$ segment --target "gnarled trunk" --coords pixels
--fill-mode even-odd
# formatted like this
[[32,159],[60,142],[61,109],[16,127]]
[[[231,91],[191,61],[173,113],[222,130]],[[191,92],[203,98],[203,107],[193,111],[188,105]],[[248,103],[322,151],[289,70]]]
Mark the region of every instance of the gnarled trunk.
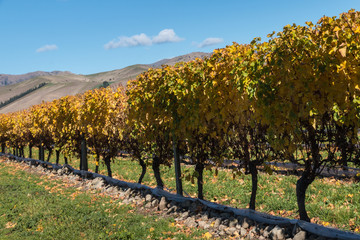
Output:
[[195,167],[195,170],[198,174],[197,178],[198,194],[198,198],[200,199],[204,199],[203,192],[203,176],[204,164],[202,163],[197,163]]
[[60,154],[60,150],[56,150],[56,164],[58,165],[59,164]]
[[250,209],[255,210],[256,200],[257,189],[258,179],[258,172],[256,167],[256,163],[254,161],[250,161],[249,164],[249,170],[251,175],[252,181],[252,189],[250,201],[249,206]]
[[105,160],[105,164],[107,168],[109,178],[110,177],[112,177],[112,173],[110,163],[111,165],[111,161],[110,157],[105,157],[104,162]]
[[95,163],[96,163],[95,169],[95,173],[98,173],[99,171],[100,157],[100,156],[97,152],[96,155]]
[[41,146],[39,148],[39,160],[44,161],[44,148],[45,147]]
[[314,180],[314,178],[310,176],[310,173],[306,171],[304,171],[304,172],[300,178],[298,180],[296,186],[296,191],[298,210],[299,210],[300,220],[310,222],[310,219],[308,215],[305,207],[305,203],[306,191],[308,187]]
[[157,188],[163,189],[164,185],[162,179],[161,180],[160,167],[160,160],[156,155],[154,158],[153,156],[152,168],[154,172],[154,174],[157,184]]
[[20,152],[21,157],[25,158],[24,151],[24,147],[22,146],[21,145]]
[[142,170],[142,171],[138,181],[139,184],[141,184],[144,177],[146,173],[146,165],[144,161],[140,156],[138,159],[139,161],[140,166],[141,164]]
[[316,176],[316,171],[320,169],[321,163],[321,158],[319,146],[317,140],[317,136],[316,131],[312,125],[307,121],[305,121],[304,124],[308,132],[308,142],[310,149],[311,158],[305,161],[305,169],[301,176],[298,180],[296,186],[296,191],[297,201],[300,218],[300,220],[310,222],[310,219],[306,212],[305,203],[306,191],[308,187],[314,180]]
[[50,162],[50,160],[52,153],[53,149],[51,148],[50,148],[48,153],[47,162]]

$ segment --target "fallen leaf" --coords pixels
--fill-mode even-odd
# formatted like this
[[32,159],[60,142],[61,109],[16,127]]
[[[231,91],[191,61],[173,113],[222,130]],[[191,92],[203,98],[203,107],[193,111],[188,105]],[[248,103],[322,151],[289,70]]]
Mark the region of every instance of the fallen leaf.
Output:
[[5,224],[5,228],[10,229],[10,228],[14,228],[17,224],[17,223],[8,222]]
[[211,234],[208,232],[206,232],[203,236],[203,238],[207,239],[211,239],[212,238],[212,234]]

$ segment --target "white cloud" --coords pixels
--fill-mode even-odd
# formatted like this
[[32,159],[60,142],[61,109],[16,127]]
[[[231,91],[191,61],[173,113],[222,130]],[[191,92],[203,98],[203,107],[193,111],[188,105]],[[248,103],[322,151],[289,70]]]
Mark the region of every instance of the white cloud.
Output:
[[49,45],[46,45],[41,47],[36,50],[36,52],[40,52],[51,51],[56,50],[58,49],[57,45],[53,44]]
[[158,35],[154,37],[153,38],[153,43],[157,44],[158,43],[174,42],[178,42],[183,40],[185,40],[177,36],[173,29],[165,29],[161,31],[160,31]]
[[116,40],[113,40],[106,44],[104,45],[105,49],[109,49],[122,47],[126,47],[139,46],[139,45],[144,46],[151,45],[152,43],[152,41],[146,34],[142,33],[140,34],[129,37],[123,36],[125,37],[120,37]]
[[224,40],[221,38],[213,38],[211,37],[204,40],[204,41],[196,45],[200,48],[206,47],[209,46],[218,44],[223,42]]
[[105,49],[110,49],[122,47],[144,46],[149,46],[155,44],[165,43],[172,42],[178,42],[183,40],[185,40],[177,36],[173,29],[165,29],[161,31],[160,31],[158,35],[151,38],[145,34],[143,33],[129,37],[125,36],[118,37],[117,39],[112,40],[106,44],[104,46]]

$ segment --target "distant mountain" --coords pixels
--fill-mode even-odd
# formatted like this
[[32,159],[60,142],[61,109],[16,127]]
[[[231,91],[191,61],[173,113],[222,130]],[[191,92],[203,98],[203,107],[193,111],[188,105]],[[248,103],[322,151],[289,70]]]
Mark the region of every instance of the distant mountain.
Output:
[[71,74],[71,72],[65,71],[55,71],[49,72],[39,71],[35,71],[37,72],[32,72],[25,74],[20,75],[0,74],[0,86],[4,86],[13,84],[17,83],[33,78],[41,76],[54,76],[67,74]]
[[159,61],[152,64],[148,64],[150,67],[155,68],[159,68],[163,65],[174,65],[179,62],[187,62],[193,60],[197,58],[201,58],[210,57],[211,55],[211,53],[198,52],[194,52],[189,54],[179,56],[169,59],[164,59]]
[[[197,58],[203,58],[211,56],[211,53],[198,52],[194,52],[189,54],[179,56],[169,59],[164,59],[151,64],[138,64],[130,66],[120,69],[106,72],[98,73],[87,75],[77,75],[87,78],[91,81],[102,81],[121,82],[123,83],[130,79],[134,78],[140,73],[145,71],[149,68],[159,68],[163,65],[174,65],[179,62],[187,62],[193,60]],[[78,74],[74,74],[68,71],[53,71],[51,72],[37,71],[19,75],[0,74],[0,87],[14,84],[38,77],[57,76],[65,76],[71,80],[71,76],[75,76]]]
[[[158,68],[164,65],[173,65],[179,62],[185,62],[190,61],[196,58],[202,58],[210,56],[210,53],[195,52],[193,53],[159,61],[152,64],[138,64],[115,70],[87,75],[74,74],[70,72],[66,71],[41,72],[41,71],[29,73],[21,75],[12,75],[0,74],[0,102],[7,102],[9,99],[20,96],[17,100],[0,108],[0,113],[12,112],[28,108],[33,105],[39,104],[43,101],[51,101],[67,95],[74,95],[78,93],[82,93],[88,90],[100,87],[106,82],[110,83],[115,87],[120,84],[125,86],[129,80],[134,79],[140,74],[150,68]],[[37,89],[33,91],[28,91],[31,89]],[[41,85],[44,87],[39,88],[37,87]]]
[[105,81],[110,82],[121,83],[122,85],[126,85],[126,82],[131,79],[135,79],[137,75],[148,70],[150,68],[161,68],[162,65],[174,65],[180,62],[187,62],[193,60],[197,58],[203,58],[211,56],[211,53],[195,52],[189,54],[183,55],[169,59],[164,59],[151,64],[138,64],[129,66],[121,69],[105,72],[98,73],[84,76],[94,81],[99,82]]
[[141,73],[146,71],[150,68],[149,65],[141,64],[135,64],[137,65],[132,65],[124,68],[110,71],[87,75],[83,75],[91,81],[99,82],[103,82],[105,81],[118,84],[126,85],[127,81],[133,79],[134,79]]

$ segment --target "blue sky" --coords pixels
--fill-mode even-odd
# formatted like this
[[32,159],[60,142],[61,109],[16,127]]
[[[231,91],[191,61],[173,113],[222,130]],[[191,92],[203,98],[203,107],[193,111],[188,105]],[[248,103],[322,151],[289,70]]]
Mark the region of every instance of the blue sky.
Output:
[[136,1],[108,0],[0,0],[0,73],[9,74],[21,74],[38,70],[45,71],[59,70],[64,71],[69,71],[79,74],[88,74],[118,69],[137,63],[152,63],[159,60],[198,51],[205,52],[211,52],[215,49],[225,47],[233,42],[248,43],[255,37],[264,37],[273,31],[281,31],[283,26],[294,23],[304,25],[305,21],[311,21],[315,22],[324,15],[335,16],[352,8],[360,11],[360,0],[250,0],[246,1],[238,0],[223,0],[219,1],[207,0],[183,0],[179,1],[141,0]]

